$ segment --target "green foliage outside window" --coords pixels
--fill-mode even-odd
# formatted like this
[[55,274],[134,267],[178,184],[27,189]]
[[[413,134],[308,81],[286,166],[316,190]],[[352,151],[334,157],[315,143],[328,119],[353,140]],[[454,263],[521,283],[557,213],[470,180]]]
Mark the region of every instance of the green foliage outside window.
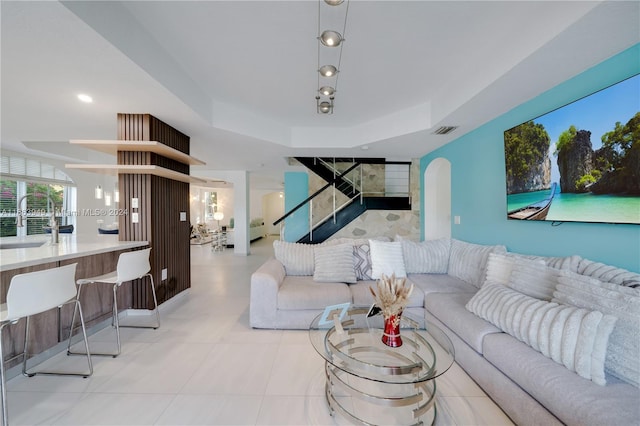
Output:
[[43,227],[49,225],[49,220],[53,207],[49,200],[49,196],[55,205],[55,211],[59,216],[63,205],[64,193],[64,186],[32,182],[26,182],[26,191],[27,195],[26,199],[21,202],[20,206],[17,205],[18,199],[18,181],[14,180],[0,180],[0,208],[2,212],[2,217],[0,217],[0,237],[13,236],[17,236],[16,218],[17,210],[27,211],[26,221],[27,231],[27,235],[42,234],[44,233]]

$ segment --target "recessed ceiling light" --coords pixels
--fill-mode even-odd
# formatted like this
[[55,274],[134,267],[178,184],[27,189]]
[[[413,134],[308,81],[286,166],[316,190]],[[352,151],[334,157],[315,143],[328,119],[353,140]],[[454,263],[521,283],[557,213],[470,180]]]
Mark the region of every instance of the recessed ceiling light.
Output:
[[366,145],[362,145],[364,146],[361,146],[361,150],[368,150],[369,148],[370,147]]
[[77,97],[79,100],[85,103],[92,103],[93,101],[92,97],[88,95],[84,94],[78,94]]

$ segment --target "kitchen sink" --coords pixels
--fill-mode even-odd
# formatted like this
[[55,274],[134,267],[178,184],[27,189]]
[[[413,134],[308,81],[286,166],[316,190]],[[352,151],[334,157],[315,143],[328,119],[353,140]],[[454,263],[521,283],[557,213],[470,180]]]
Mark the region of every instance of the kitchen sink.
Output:
[[45,241],[34,241],[30,242],[0,242],[0,249],[9,249],[26,248],[30,248],[39,247],[45,244],[47,242]]

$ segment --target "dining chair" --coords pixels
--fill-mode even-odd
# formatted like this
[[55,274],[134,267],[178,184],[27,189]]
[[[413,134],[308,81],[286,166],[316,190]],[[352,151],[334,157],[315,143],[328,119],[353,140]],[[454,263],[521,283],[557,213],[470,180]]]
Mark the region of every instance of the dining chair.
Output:
[[[78,287],[77,298],[79,301],[82,289],[85,285],[94,284],[105,284],[113,286],[112,325],[116,329],[117,351],[106,353],[92,352],[92,355],[117,357],[121,352],[120,327],[147,328],[151,328],[156,329],[160,327],[160,319],[153,277],[150,272],[151,268],[149,259],[151,248],[121,253],[119,256],[116,271],[111,272],[103,275],[87,278],[77,280]],[[153,296],[155,316],[156,318],[154,325],[120,325],[118,316],[117,291],[123,283],[144,277],[149,277],[150,290]],[[84,354],[80,352],[72,352],[69,345],[68,350],[68,354]],[[72,318],[72,328],[75,323],[76,311]]]
[[[16,324],[25,317],[25,328],[22,369],[22,374],[28,377],[41,374],[52,375],[62,375],[88,377],[93,373],[93,369],[81,304],[77,297],[77,289],[75,283],[76,263],[70,265],[16,275],[11,279],[6,298],[6,303],[0,306],[0,369],[1,404],[3,424],[8,425],[8,414],[6,384],[2,343],[2,330],[10,324]],[[35,371],[27,369],[30,320],[31,316],[56,308],[60,308],[67,303],[75,303],[74,312],[78,312],[84,341],[88,366],[88,370],[80,372]],[[71,341],[73,326],[69,334],[69,341]]]

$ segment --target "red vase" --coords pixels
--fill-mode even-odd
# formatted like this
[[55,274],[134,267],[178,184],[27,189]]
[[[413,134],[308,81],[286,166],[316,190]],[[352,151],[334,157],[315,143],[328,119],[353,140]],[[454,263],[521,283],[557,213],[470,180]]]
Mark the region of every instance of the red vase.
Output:
[[386,345],[392,347],[399,347],[403,344],[400,332],[401,313],[397,315],[393,315],[384,318],[384,330],[382,336],[382,342]]

